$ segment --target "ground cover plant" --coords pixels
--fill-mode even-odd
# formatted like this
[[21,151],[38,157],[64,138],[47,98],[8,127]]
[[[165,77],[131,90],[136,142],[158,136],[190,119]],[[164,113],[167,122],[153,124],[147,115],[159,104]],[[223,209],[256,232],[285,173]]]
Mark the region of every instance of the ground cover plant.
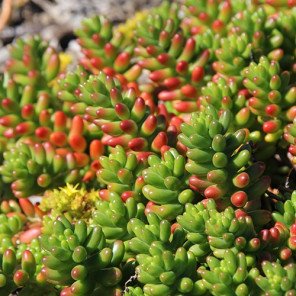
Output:
[[[1,179],[0,228],[0,294],[81,296],[92,295],[158,296],[173,295],[282,295],[289,296],[296,295],[296,171],[296,2],[292,0],[258,0],[254,1],[218,0],[185,0],[181,2],[164,2],[158,7],[138,13],[135,18],[115,27],[104,15],[85,19],[75,33],[81,48],[81,58],[75,70],[67,70],[63,56],[38,36],[15,40],[10,49],[10,55],[0,82],[0,175]],[[41,197],[37,204],[31,199],[35,194]]]

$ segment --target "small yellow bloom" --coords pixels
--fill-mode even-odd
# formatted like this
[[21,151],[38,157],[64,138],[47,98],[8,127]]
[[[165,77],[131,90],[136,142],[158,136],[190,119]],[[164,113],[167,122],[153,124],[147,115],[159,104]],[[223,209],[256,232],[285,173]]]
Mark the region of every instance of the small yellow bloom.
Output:
[[61,72],[65,71],[68,65],[71,64],[72,60],[72,59],[71,55],[67,53],[61,52],[60,54],[59,52],[60,64],[60,70]]
[[94,210],[95,203],[98,199],[98,195],[97,191],[93,190],[89,192],[82,188],[78,189],[78,184],[76,185],[67,184],[65,187],[61,187],[57,189],[46,191],[39,207],[44,211],[50,211],[52,215],[57,216],[60,214],[68,212],[74,220],[77,219],[87,219],[91,216],[91,211]]
[[135,16],[129,19],[124,23],[119,25],[116,29],[116,31],[121,33],[123,34],[125,39],[125,43],[128,44],[130,43],[134,35],[133,36],[135,28],[136,30],[137,23],[144,20],[147,16],[149,11],[148,10],[144,10],[136,13]]

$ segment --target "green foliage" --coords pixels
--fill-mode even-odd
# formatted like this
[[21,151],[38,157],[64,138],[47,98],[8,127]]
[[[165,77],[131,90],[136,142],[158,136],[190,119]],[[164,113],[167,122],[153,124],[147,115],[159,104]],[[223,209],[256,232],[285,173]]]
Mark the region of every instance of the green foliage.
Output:
[[207,198],[215,198],[222,209],[230,203],[236,207],[243,207],[248,210],[257,209],[260,207],[260,197],[265,191],[269,185],[269,178],[262,175],[264,171],[264,164],[258,162],[252,163],[252,149],[247,140],[246,129],[241,129],[231,133],[231,112],[227,109],[222,111],[219,117],[217,110],[209,104],[202,113],[192,113],[191,124],[183,123],[181,126],[181,132],[178,137],[180,142],[184,145],[188,147],[187,152],[188,161],[185,168],[191,175],[189,183],[195,190],[201,193]]
[[128,197],[132,197],[139,201],[141,200],[143,183],[141,175],[143,169],[147,168],[147,161],[145,157],[141,158],[137,157],[136,153],[129,153],[127,154],[123,147],[118,145],[113,150],[109,155],[109,157],[105,156],[101,156],[99,160],[102,168],[97,172],[97,176],[99,181],[105,185],[107,185],[108,192],[115,192],[121,195],[125,199]]
[[188,175],[185,170],[185,158],[174,149],[170,149],[163,154],[163,160],[154,155],[148,156],[148,162],[150,166],[142,172],[144,180],[146,185],[142,189],[144,196],[155,205],[150,204],[151,211],[154,212],[162,218],[171,220],[176,218],[177,215],[182,212],[186,203],[194,201],[194,192],[188,188]]
[[46,254],[43,259],[44,266],[41,272],[48,282],[58,285],[71,285],[71,290],[74,295],[91,293],[96,288],[111,287],[116,286],[120,281],[122,276],[121,271],[118,267],[124,255],[124,246],[123,242],[118,240],[108,247],[106,244],[106,240],[102,230],[99,226],[92,227],[88,225],[82,220],[77,221],[74,226],[63,216],[61,216],[54,221],[52,234],[44,234],[41,238],[41,245],[45,249]]
[[127,240],[133,236],[128,232],[128,224],[131,219],[136,218],[145,221],[145,217],[144,212],[145,208],[142,203],[138,203],[134,197],[130,197],[124,202],[117,193],[111,192],[108,200],[101,200],[96,203],[96,210],[93,214],[93,223],[100,226],[107,240],[113,241],[116,239]]
[[70,151],[65,155],[61,155],[57,153],[55,147],[48,142],[32,144],[29,144],[18,142],[14,147],[4,153],[4,159],[3,164],[0,169],[3,181],[6,183],[11,183],[11,188],[15,196],[22,197],[26,197],[38,193],[47,188],[54,185],[66,183],[77,183],[81,178],[83,176],[85,163],[80,161],[75,158],[75,153]]
[[[230,295],[295,295],[296,225],[296,190],[295,186],[296,140],[295,32],[296,17],[295,0],[237,1],[231,0],[185,1],[181,3],[165,1],[158,7],[142,12],[116,29],[103,15],[85,19],[76,31],[82,54],[78,67],[72,72],[67,71],[62,56],[39,37],[17,40],[12,44],[9,58],[0,82],[0,189],[3,200],[0,206],[0,295],[10,295],[18,290],[20,295],[103,296]],[[42,195],[36,205],[29,200],[34,193]],[[12,194],[18,200],[7,200]]]

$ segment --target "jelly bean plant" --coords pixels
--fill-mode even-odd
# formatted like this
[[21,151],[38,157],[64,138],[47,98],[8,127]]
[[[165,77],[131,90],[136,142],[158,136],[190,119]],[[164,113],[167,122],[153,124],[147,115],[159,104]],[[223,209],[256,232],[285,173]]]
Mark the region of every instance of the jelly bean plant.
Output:
[[275,295],[296,296],[296,4],[295,0],[254,0],[246,1],[227,0],[167,1],[119,25],[112,24],[105,15],[86,18],[75,32],[81,49],[81,59],[68,70],[59,52],[38,36],[15,40],[10,49],[10,56],[0,78],[0,295],[125,296],[221,295],[230,296]]

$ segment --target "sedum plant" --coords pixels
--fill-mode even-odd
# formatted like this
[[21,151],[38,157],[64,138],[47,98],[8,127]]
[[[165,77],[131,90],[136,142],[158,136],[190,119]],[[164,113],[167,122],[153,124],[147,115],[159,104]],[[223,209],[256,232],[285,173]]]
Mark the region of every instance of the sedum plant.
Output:
[[[43,266],[41,273],[47,281],[57,285],[66,286],[61,293],[67,295],[78,295],[90,293],[97,293],[106,289],[110,291],[116,290],[116,285],[121,281],[121,270],[116,267],[120,264],[124,254],[124,247],[123,242],[118,240],[114,242],[111,248],[106,246],[106,240],[101,228],[98,226],[92,227],[88,225],[82,220],[78,220],[73,226],[65,216],[59,216],[53,223],[53,227],[54,231],[50,234],[43,234],[41,240],[41,244],[47,253],[43,258]],[[101,271],[101,276],[97,276],[98,267]]]
[[6,66],[0,78],[0,295],[120,296],[221,295],[229,296],[282,295],[295,295],[296,226],[295,119],[296,114],[295,77],[296,0],[260,0],[254,1],[214,0],[184,1],[163,1],[159,6],[143,12],[117,27],[101,15],[85,19],[76,32],[82,55],[75,70],[68,71],[60,53],[39,37],[16,40],[12,45]]
[[102,16],[96,16],[82,20],[81,28],[78,28],[75,33],[78,37],[78,42],[82,48],[82,51],[85,57],[81,60],[81,64],[88,70],[95,74],[102,70],[110,75],[124,76],[120,79],[124,79],[128,81],[135,81],[141,73],[141,68],[132,62],[133,52],[134,46],[133,42],[127,42],[128,38],[125,38],[125,35],[119,31],[113,32],[113,27],[111,22]]
[[259,162],[252,163],[252,149],[247,140],[248,129],[241,129],[231,132],[231,114],[229,110],[222,111],[219,117],[217,110],[209,104],[204,111],[199,113],[192,113],[191,124],[183,123],[181,126],[181,132],[178,137],[180,142],[185,146],[187,150],[186,154],[188,158],[185,168],[190,173],[189,183],[192,188],[206,197],[216,199],[222,209],[230,204],[236,207],[248,209],[255,209],[260,207],[260,197],[268,187],[270,182],[269,177],[262,175],[264,171],[264,164]]
[[120,194],[122,199],[125,200],[130,197],[132,197],[138,201],[142,199],[143,178],[141,175],[143,169],[147,167],[147,157],[144,153],[142,158],[141,154],[136,155],[134,152],[127,153],[122,146],[117,145],[109,155],[109,157],[105,156],[101,156],[99,160],[101,168],[97,173],[98,180],[105,185],[107,185],[107,189],[103,189],[99,192],[101,196],[106,195],[109,193],[114,192]]
[[165,219],[171,220],[175,219],[177,215],[184,211],[184,204],[192,202],[194,198],[194,194],[192,190],[188,188],[188,175],[185,170],[185,158],[174,149],[164,152],[162,159],[154,155],[149,156],[148,159],[149,167],[142,172],[145,185],[142,189],[143,195],[150,201],[147,207],[147,211],[155,212],[159,216]]
[[[18,142],[11,150],[4,153],[4,161],[1,169],[3,181],[7,183],[11,183],[11,188],[15,196],[20,198],[29,196],[35,193],[38,193],[43,190],[40,188],[48,188],[54,184],[55,184],[55,178],[58,182],[74,183],[81,179],[88,161],[89,156],[87,154],[80,152],[73,152],[67,149],[60,151],[48,142],[40,143],[26,143]],[[63,176],[64,180],[60,180]]]

